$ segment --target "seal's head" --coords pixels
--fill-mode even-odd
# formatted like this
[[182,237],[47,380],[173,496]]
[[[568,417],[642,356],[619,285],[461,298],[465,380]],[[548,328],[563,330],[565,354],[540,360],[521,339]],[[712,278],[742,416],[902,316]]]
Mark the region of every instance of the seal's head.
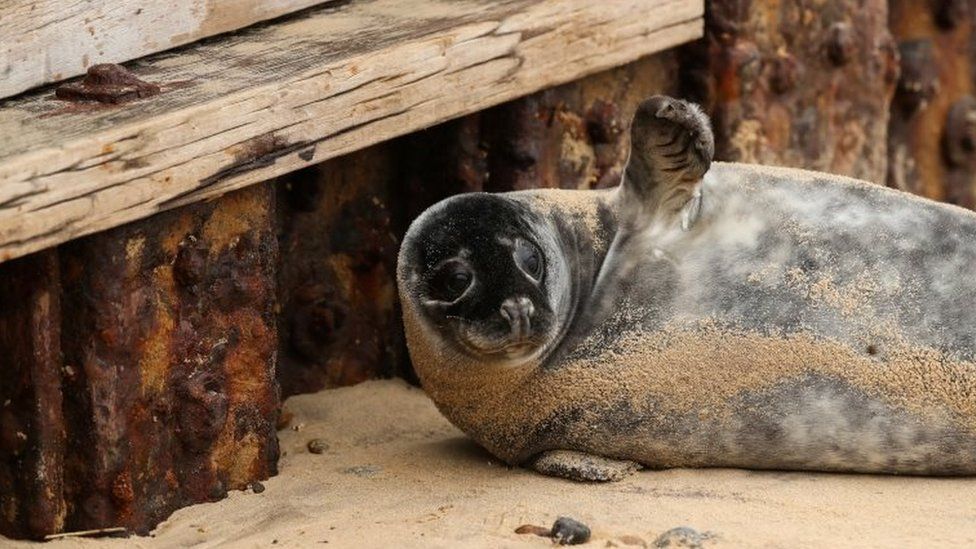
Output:
[[558,338],[561,327],[559,320],[568,306],[568,272],[556,235],[550,224],[521,202],[503,196],[474,193],[451,197],[430,208],[412,224],[401,247],[398,271],[399,284],[406,315],[414,315],[428,344],[441,351],[441,355],[466,356],[478,362],[523,364],[543,355]]

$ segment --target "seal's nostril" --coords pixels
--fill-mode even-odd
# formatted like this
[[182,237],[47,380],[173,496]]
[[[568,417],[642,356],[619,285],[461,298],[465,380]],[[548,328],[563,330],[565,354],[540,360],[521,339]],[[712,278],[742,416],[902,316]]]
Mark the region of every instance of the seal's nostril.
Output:
[[506,303],[503,303],[500,309],[500,313],[503,318],[510,323],[511,323],[513,319],[513,315]]
[[532,316],[536,310],[531,300],[525,297],[507,299],[500,305],[500,313],[505,319],[510,321],[522,316]]
[[528,337],[531,329],[531,318],[534,314],[534,306],[532,302],[528,297],[522,297],[505,299],[500,308],[500,314],[508,323],[510,327],[512,336],[518,338],[523,339]]

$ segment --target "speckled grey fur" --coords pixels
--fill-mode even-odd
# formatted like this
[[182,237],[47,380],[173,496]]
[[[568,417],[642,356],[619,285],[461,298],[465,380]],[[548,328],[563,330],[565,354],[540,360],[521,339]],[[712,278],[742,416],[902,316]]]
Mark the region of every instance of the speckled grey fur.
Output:
[[[658,96],[640,107],[632,131],[634,147],[622,186],[611,193],[578,191],[599,222],[589,224],[565,210],[544,208],[545,191],[526,191],[500,195],[506,202],[532,212],[532,230],[557,244],[542,246],[548,268],[557,274],[538,283],[547,333],[533,350],[498,363],[499,386],[464,395],[464,368],[492,364],[493,358],[471,355],[451,341],[448,318],[436,326],[421,305],[428,268],[418,261],[436,234],[438,246],[451,248],[451,235],[439,222],[475,196],[454,197],[436,206],[413,224],[402,246],[398,278],[408,326],[408,338],[420,378],[445,415],[502,459],[515,463],[546,462],[543,472],[585,480],[615,477],[633,461],[648,467],[711,466],[925,474],[976,474],[976,418],[949,408],[948,401],[965,400],[976,383],[976,278],[969,273],[976,264],[976,214],[862,182],[804,171],[711,162],[712,144],[706,118],[691,105]],[[907,345],[937,353],[959,383],[934,387],[919,410],[899,405],[847,378],[812,371],[758,389],[739,392],[722,404],[733,413],[719,418],[703,417],[698,411],[661,413],[661,398],[614,385],[616,365],[598,357],[612,356],[633,333],[655,334],[667,327],[690,326],[705,320],[732,332],[760,334],[773,340],[803,333],[874,361],[883,376],[890,348]],[[573,463],[558,464],[561,450],[621,460],[601,472],[590,462],[586,474],[572,474]],[[607,375],[584,377],[595,386],[574,389],[571,377],[590,360]],[[555,391],[575,395],[546,409],[534,406],[530,396]],[[476,274],[501,293],[491,303],[507,297],[490,270]],[[487,299],[477,285],[467,299]],[[495,399],[481,410],[483,394]],[[487,408],[513,407],[506,415]],[[485,217],[495,210],[486,202]]]

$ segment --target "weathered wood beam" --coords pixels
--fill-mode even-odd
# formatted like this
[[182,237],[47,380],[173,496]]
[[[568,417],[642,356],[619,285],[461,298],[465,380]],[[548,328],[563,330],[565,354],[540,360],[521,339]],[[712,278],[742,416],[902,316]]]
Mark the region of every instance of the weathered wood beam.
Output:
[[121,106],[69,105],[40,94],[5,103],[0,115],[0,261],[236,189],[427,126],[626,62],[701,35],[701,0],[632,0],[606,3],[587,0],[443,1],[360,0],[332,9],[314,10],[305,17],[259,28],[135,64],[134,70],[142,79],[160,84],[164,91],[156,97]]
[[0,534],[18,537],[39,538],[62,529],[65,520],[66,508],[63,492],[63,466],[65,455],[65,434],[62,404],[59,276],[57,252],[52,250],[32,255],[0,266]]
[[238,0],[231,2],[215,0],[182,0],[163,2],[148,0],[89,0],[82,2],[74,0],[5,0],[0,6],[0,98],[8,97],[37,86],[82,74],[89,66],[99,63],[116,63],[130,60],[222,33],[234,30],[332,0]]
[[64,526],[70,531],[121,526],[143,535],[178,507],[218,499],[276,471],[278,397],[275,379],[276,331],[274,287],[277,254],[273,189],[262,184],[201,204],[167,213],[72,242],[60,248],[63,289],[64,413],[69,442],[65,460],[65,499],[70,503]]

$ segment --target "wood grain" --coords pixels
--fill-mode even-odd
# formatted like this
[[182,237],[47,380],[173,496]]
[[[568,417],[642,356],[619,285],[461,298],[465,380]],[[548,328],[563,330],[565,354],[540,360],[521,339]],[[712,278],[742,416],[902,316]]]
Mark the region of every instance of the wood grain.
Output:
[[181,0],[174,2],[143,0],[6,0],[0,3],[0,98],[11,96],[34,87],[82,74],[89,66],[99,63],[115,63],[131,60],[225,32],[231,31],[330,1],[325,0]]
[[307,16],[243,32],[135,64],[132,69],[140,78],[163,85],[162,95],[118,107],[74,105],[51,99],[50,94],[35,94],[0,106],[0,262],[175,207],[202,200],[522,95],[627,62],[702,35],[702,1],[637,0],[597,3],[586,0],[461,0],[419,0],[407,3],[396,0],[364,0],[309,12]]

